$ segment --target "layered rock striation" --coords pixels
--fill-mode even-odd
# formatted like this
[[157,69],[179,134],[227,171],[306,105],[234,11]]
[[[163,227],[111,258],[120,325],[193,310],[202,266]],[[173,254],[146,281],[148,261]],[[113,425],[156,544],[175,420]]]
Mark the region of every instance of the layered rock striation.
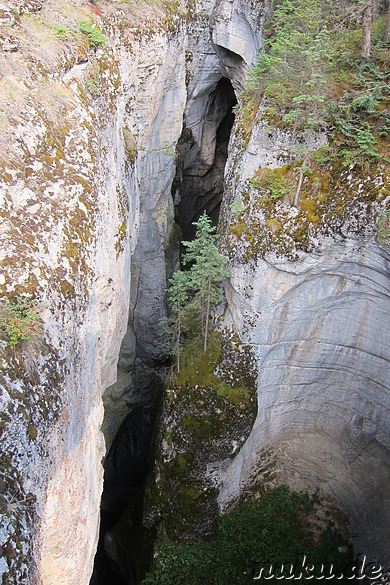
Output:
[[[236,155],[227,171],[226,201],[221,222],[224,226],[224,249],[229,256],[232,275],[226,286],[228,307],[224,325],[235,328],[243,342],[253,345],[258,358],[258,415],[247,442],[226,471],[219,497],[220,508],[226,508],[251,486],[270,486],[287,483],[296,489],[319,487],[325,499],[349,518],[352,538],[356,553],[362,552],[386,566],[389,562],[389,436],[387,431],[389,420],[389,332],[387,327],[390,289],[388,244],[377,240],[376,220],[383,208],[382,188],[389,182],[388,170],[383,165],[362,178],[356,170],[349,170],[338,183],[330,184],[334,199],[343,196],[345,213],[342,218],[328,209],[323,217],[306,223],[306,231],[294,232],[294,222],[298,222],[300,211],[287,202],[273,204],[274,218],[284,221],[284,228],[275,232],[275,222],[267,218],[264,208],[266,200],[247,179],[254,176],[256,167],[278,168],[284,164],[283,151],[288,152],[289,135],[269,125],[262,117],[261,109],[247,147],[240,147],[239,132],[236,138]],[[242,198],[238,220],[231,211],[232,201]],[[250,208],[252,220],[238,225]],[[362,193],[370,188],[376,191],[365,201]],[[275,136],[274,146],[264,137]],[[247,173],[237,174],[237,168],[244,168]],[[349,200],[343,195],[348,190]]]
[[[36,340],[10,347],[6,336],[1,337],[1,479],[0,484],[1,544],[0,573],[4,583],[88,584],[97,541],[105,443],[100,428],[103,421],[107,447],[133,405],[150,405],[154,394],[153,371],[165,364],[163,319],[167,278],[177,266],[179,232],[173,212],[176,205],[187,228],[205,207],[217,217],[221,201],[223,168],[227,157],[226,186],[220,219],[224,252],[228,255],[232,274],[226,287],[228,306],[223,325],[237,333],[243,343],[253,347],[258,359],[258,416],[247,441],[221,463],[212,461],[220,490],[219,501],[221,510],[236,502],[248,487],[288,482],[295,488],[317,487],[351,519],[356,549],[388,562],[389,522],[389,402],[388,364],[389,246],[376,240],[376,222],[386,202],[377,195],[390,181],[386,170],[361,177],[347,169],[335,178],[337,206],[325,205],[322,220],[280,200],[270,210],[260,207],[251,180],[259,167],[282,167],[288,158],[292,137],[267,123],[260,109],[247,142],[241,139],[239,122],[235,121],[228,154],[227,143],[234,116],[231,112],[248,67],[254,63],[261,43],[266,5],[235,0],[184,6],[153,7],[148,19],[136,5],[103,1],[98,5],[77,0],[65,4],[64,10],[51,0],[44,2],[11,2],[0,5],[2,95],[0,150],[2,171],[0,189],[0,296],[5,305],[19,297],[32,298],[40,313]],[[96,35],[82,33],[76,22],[88,19]],[[312,149],[323,144],[327,137],[314,135]]]

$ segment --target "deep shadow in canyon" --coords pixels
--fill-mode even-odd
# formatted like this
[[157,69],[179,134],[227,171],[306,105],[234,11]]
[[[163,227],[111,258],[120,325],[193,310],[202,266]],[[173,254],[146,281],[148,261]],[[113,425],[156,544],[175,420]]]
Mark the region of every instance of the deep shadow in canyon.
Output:
[[[163,394],[163,384],[158,396],[152,404],[136,407],[128,415],[117,433],[104,463],[104,488],[101,503],[101,520],[99,541],[90,585],[138,585],[151,565],[153,554],[154,530],[143,527],[143,503],[145,486],[156,448],[153,439]],[[237,102],[230,79],[222,77],[210,93],[206,106],[200,144],[195,141],[191,130],[184,119],[182,135],[179,139],[176,176],[172,186],[172,195],[178,211],[177,216],[184,240],[194,237],[195,230],[193,224],[205,210],[216,226],[224,188],[224,172],[228,154],[229,139],[234,120],[233,108]]]
[[[151,463],[153,429],[157,414],[156,405],[152,408],[143,406],[136,408],[128,415],[118,431],[104,463],[104,487],[101,503],[101,519],[99,541],[90,585],[103,585],[109,583],[113,585],[135,584],[140,582],[151,561],[153,550],[154,533],[142,528],[143,488]],[[115,533],[124,529],[128,538],[128,547],[121,551]]]
[[192,132],[184,119],[183,130],[177,148],[179,154],[178,159],[176,176],[172,188],[174,201],[177,206],[179,221],[184,240],[189,240],[194,237],[195,229],[192,223],[198,220],[200,215],[206,210],[214,225],[217,225],[224,187],[224,172],[228,154],[228,144],[234,120],[233,108],[237,103],[233,87],[229,79],[222,77],[214,89],[210,94],[205,114],[200,143],[195,140]]

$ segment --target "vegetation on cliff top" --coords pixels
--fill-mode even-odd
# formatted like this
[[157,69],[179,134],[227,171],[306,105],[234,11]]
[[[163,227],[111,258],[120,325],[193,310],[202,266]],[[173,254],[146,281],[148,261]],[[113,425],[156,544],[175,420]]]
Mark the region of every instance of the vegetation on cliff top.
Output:
[[[271,251],[294,260],[302,249],[309,250],[319,232],[334,235],[352,230],[361,234],[374,219],[377,209],[381,209],[379,241],[385,241],[389,234],[387,218],[390,189],[390,150],[389,146],[390,120],[390,52],[388,43],[384,42],[385,15],[375,18],[370,25],[371,38],[369,54],[362,54],[362,19],[367,3],[296,0],[279,2],[266,27],[265,48],[249,77],[241,99],[239,117],[244,143],[249,140],[260,104],[261,121],[272,128],[288,132],[291,138],[289,152],[280,153],[280,169],[258,169],[242,196],[245,201],[244,209],[232,215],[228,248],[235,248],[235,237],[243,243],[244,253],[249,257]],[[313,137],[322,132],[328,142],[318,150],[313,149]]]
[[390,113],[388,108],[390,75],[389,70],[390,54],[388,44],[383,42],[384,17],[377,19],[372,26],[371,52],[369,58],[361,55],[361,21],[349,14],[351,4],[356,6],[356,2],[333,2],[301,0],[283,0],[275,9],[268,24],[264,49],[249,76],[242,98],[244,117],[255,114],[263,95],[268,105],[267,119],[291,131],[292,139],[292,150],[289,161],[305,154],[303,139],[312,132],[322,130],[331,131],[330,141],[333,155],[341,158],[346,167],[352,163],[366,166],[382,157],[388,158],[389,152],[378,143],[378,138],[386,138],[390,131]]

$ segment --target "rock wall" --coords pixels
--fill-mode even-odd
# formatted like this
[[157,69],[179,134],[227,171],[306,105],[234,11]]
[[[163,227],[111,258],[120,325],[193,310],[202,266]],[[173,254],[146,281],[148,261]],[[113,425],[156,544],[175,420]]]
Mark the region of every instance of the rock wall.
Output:
[[[19,343],[14,349],[2,340],[2,522],[1,538],[3,555],[0,566],[3,583],[87,583],[91,573],[98,532],[104,441],[99,429],[104,415],[100,392],[116,378],[116,365],[121,339],[125,332],[129,303],[131,250],[137,238],[138,225],[136,192],[130,188],[132,172],[128,165],[123,135],[121,131],[124,103],[117,93],[118,69],[113,60],[108,71],[101,63],[114,56],[110,45],[98,52],[93,63],[86,41],[82,47],[48,37],[42,47],[42,33],[48,34],[50,17],[57,17],[56,6],[49,2],[26,7],[32,14],[17,13],[15,3],[6,7],[15,19],[12,33],[18,38],[19,49],[11,54],[2,54],[2,119],[5,129],[2,135],[1,222],[2,299],[5,304],[18,296],[32,298],[38,308],[42,330],[32,342]],[[97,67],[96,62],[101,64],[99,92],[89,92],[87,81],[91,67]],[[83,15],[83,5],[75,3],[75,17]],[[7,99],[14,104],[7,110]]]
[[[13,2],[0,5],[1,72],[0,153],[1,158],[0,211],[0,294],[3,305],[19,296],[33,299],[38,308],[42,327],[34,342],[19,343],[14,349],[1,337],[1,414],[0,541],[5,554],[0,558],[0,574],[4,583],[87,584],[91,575],[98,530],[104,444],[100,428],[103,418],[102,395],[105,403],[105,429],[108,445],[133,403],[149,399],[150,369],[165,361],[160,317],[165,316],[165,280],[177,264],[174,208],[181,194],[171,192],[179,154],[175,149],[184,127],[190,133],[188,165],[195,156],[212,165],[220,117],[211,115],[212,97],[222,77],[228,78],[237,94],[248,66],[254,62],[261,42],[261,30],[267,5],[236,0],[199,3],[195,6],[148,6],[148,17],[137,4],[72,0],[62,9],[54,0]],[[289,148],[289,137],[268,126],[259,115],[247,146],[241,144],[238,132],[232,137],[221,223],[233,274],[227,287],[228,306],[224,324],[237,330],[243,342],[255,347],[259,362],[258,417],[249,438],[227,469],[223,465],[220,499],[221,509],[239,497],[246,487],[267,478],[270,485],[288,480],[294,487],[318,486],[352,518],[357,547],[386,559],[388,536],[389,400],[386,320],[389,290],[388,248],[375,242],[375,220],[380,210],[380,203],[352,200],[348,219],[328,221],[328,231],[305,234],[305,247],[289,238],[282,250],[272,228],[253,212],[262,229],[251,242],[231,231],[233,199],[251,192],[247,181],[258,167],[284,164]],[[106,39],[96,44],[79,30],[76,21],[89,19]],[[361,179],[358,193],[387,184],[388,175]],[[298,212],[280,203],[287,222],[294,223]],[[349,186],[352,180],[347,174],[339,179]]]
[[[376,185],[376,196],[368,203],[361,203],[362,180],[350,170],[338,188],[357,194],[344,206],[348,211],[330,235],[324,226],[308,228],[308,241],[295,240],[293,253],[279,244],[289,231],[289,222],[298,212],[290,203],[274,204],[275,216],[286,218],[284,232],[275,234],[261,207],[256,208],[253,203],[257,196],[248,181],[258,167],[278,167],[285,163],[277,159],[290,137],[261,120],[261,111],[247,147],[243,146],[237,129],[226,178],[225,206],[221,219],[225,238],[224,249],[229,256],[232,275],[226,287],[228,306],[224,324],[237,330],[242,341],[254,346],[258,359],[258,415],[249,438],[226,472],[219,496],[220,508],[225,509],[249,487],[259,484],[268,487],[286,482],[296,489],[319,487],[325,499],[346,514],[351,523],[351,532],[356,553],[363,552],[387,565],[389,561],[389,438],[388,429],[390,413],[388,327],[390,285],[389,246],[376,242],[376,219],[381,213],[380,188],[390,180],[384,169],[368,179],[370,185]],[[257,216],[258,238],[263,238],[263,248],[250,239],[250,224],[233,216],[228,204],[241,197],[241,207],[249,206],[252,216]],[[247,160],[257,163],[238,174]],[[242,234],[235,227],[238,220],[244,222]],[[266,137],[277,136],[273,144]]]
[[[137,3],[131,4],[77,0],[59,5],[54,0],[21,2],[11,1],[0,6],[1,74],[0,153],[1,157],[0,214],[1,261],[0,292],[3,306],[21,296],[32,300],[39,310],[39,332],[34,341],[10,347],[6,336],[1,337],[2,383],[1,413],[2,453],[0,492],[1,544],[0,574],[4,583],[85,584],[89,582],[98,533],[104,442],[100,427],[103,419],[102,394],[106,403],[106,430],[109,443],[134,397],[133,363],[143,368],[161,363],[164,357],[160,319],[165,313],[164,296],[167,275],[177,262],[171,187],[175,172],[175,148],[182,129],[184,111],[197,118],[190,123],[195,133],[201,134],[208,95],[230,68],[229,58],[216,56],[215,43],[233,52],[232,40],[242,36],[240,29],[245,25],[246,39],[258,44],[259,27],[250,4],[234,4],[235,26],[227,31],[227,4],[222,3],[224,18],[212,26],[224,28],[223,40],[210,41],[210,18],[215,5],[207,4],[189,8],[172,5],[148,7],[148,17]],[[76,23],[87,19],[100,34],[89,36]],[[232,60],[253,59],[255,48],[248,58],[247,52]],[[188,47],[195,56],[190,66]],[[116,384],[118,356],[120,376]]]

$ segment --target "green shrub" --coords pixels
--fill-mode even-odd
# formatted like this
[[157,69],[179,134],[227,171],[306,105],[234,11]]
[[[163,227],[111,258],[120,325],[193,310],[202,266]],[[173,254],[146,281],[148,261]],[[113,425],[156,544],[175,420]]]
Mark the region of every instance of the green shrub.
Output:
[[[253,583],[253,570],[256,562],[272,563],[281,562],[294,564],[299,553],[304,553],[311,562],[332,562],[336,572],[344,567],[350,559],[350,551],[344,554],[338,552],[339,547],[345,546],[345,541],[330,525],[314,535],[315,511],[319,501],[317,493],[313,494],[292,492],[287,486],[281,486],[265,494],[260,500],[242,503],[231,513],[219,518],[216,537],[209,541],[181,542],[172,542],[163,531],[159,539],[159,548],[153,571],[144,578],[143,585],[223,585],[231,584],[242,585]],[[279,583],[278,578],[260,582]],[[313,522],[307,520],[311,516]]]
[[276,200],[283,198],[289,193],[289,189],[284,185],[282,181],[277,175],[275,170],[264,169],[263,172],[254,177],[249,180],[250,184],[255,188],[263,192],[264,195],[271,197],[271,199]]
[[54,24],[50,26],[53,30],[56,37],[60,40],[67,40],[70,32],[70,30],[67,26],[60,24]]
[[101,46],[105,43],[107,39],[103,35],[99,29],[95,26],[88,20],[78,20],[77,23],[79,30],[86,35],[89,45],[94,47]]
[[37,305],[31,300],[25,300],[18,298],[12,302],[7,302],[0,307],[0,329],[6,334],[9,347],[13,347],[22,341],[29,341],[35,339],[40,333],[42,328]]

